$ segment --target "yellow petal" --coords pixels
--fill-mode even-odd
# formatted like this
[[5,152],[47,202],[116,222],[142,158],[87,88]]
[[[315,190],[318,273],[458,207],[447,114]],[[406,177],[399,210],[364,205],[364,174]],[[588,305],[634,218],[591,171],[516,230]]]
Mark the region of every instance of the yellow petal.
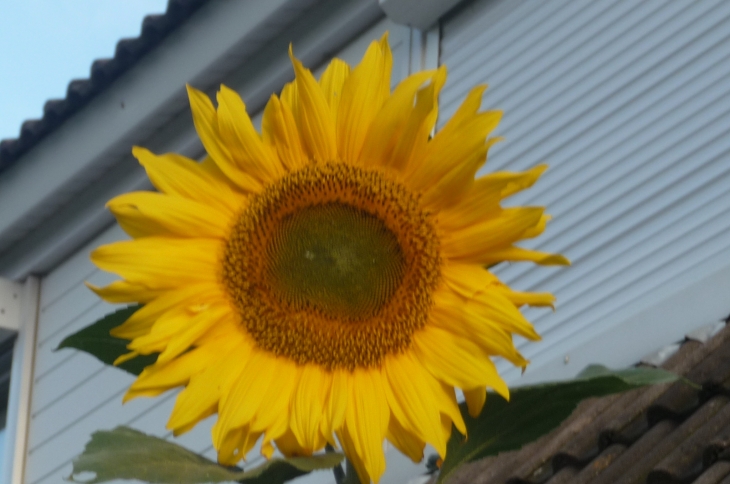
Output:
[[[503,114],[499,111],[493,111],[482,113],[473,113],[466,119],[460,122],[456,129],[441,129],[429,143],[422,163],[413,166],[412,178],[411,182],[414,189],[421,190],[431,186],[436,183],[449,172],[472,159],[475,152],[482,149],[487,140],[487,136],[496,128]],[[450,122],[459,118],[455,116]]]
[[217,282],[217,270],[219,253],[222,249],[222,242],[211,239],[176,239],[160,237],[146,237],[131,241],[124,241],[102,246],[92,252],[91,259],[101,269],[118,274],[131,283],[143,284],[152,290],[174,288],[197,282]]
[[440,130],[433,140],[434,144],[438,147],[443,143],[448,143],[449,138],[457,134],[462,129],[464,125],[469,123],[478,112],[481,106],[483,96],[488,86],[486,85],[479,85],[472,88],[456,111]]
[[352,72],[347,79],[342,89],[343,94],[340,102],[337,121],[338,150],[342,161],[353,163],[358,159],[368,131],[373,120],[390,93],[390,67],[387,61],[390,50],[387,41],[387,35],[380,42],[372,42],[368,48],[361,62]]
[[543,214],[541,218],[537,224],[524,232],[521,238],[523,239],[534,238],[538,236],[543,233],[546,227],[547,223],[551,220],[551,216],[547,214]]
[[345,370],[335,369],[332,373],[332,383],[325,403],[324,412],[324,417],[322,420],[322,434],[328,439],[343,426],[346,412],[348,397],[350,393],[350,381],[349,372]]
[[347,63],[340,59],[334,57],[321,76],[319,83],[329,106],[334,120],[336,120],[343,91],[342,90],[344,84],[350,73],[350,67]]
[[461,264],[457,262],[449,261],[442,266],[442,274],[445,282],[453,291],[468,299],[473,298],[475,294],[484,290],[492,284],[499,283],[499,279],[494,275],[479,265],[473,264]]
[[156,298],[150,301],[132,314],[123,324],[111,329],[110,334],[116,337],[126,339],[132,339],[145,334],[149,332],[151,327],[157,319],[170,310],[178,310],[190,305],[198,304],[216,297],[216,293],[219,291],[218,287],[209,284],[185,286],[175,290],[166,291]]
[[488,258],[492,250],[508,246],[520,239],[525,232],[540,223],[544,211],[543,207],[506,208],[493,218],[487,219],[459,231],[449,234],[442,244],[443,254],[448,258],[482,264],[486,264],[483,260]]
[[155,320],[148,333],[137,337],[128,344],[127,348],[138,351],[141,354],[150,354],[160,352],[164,350],[172,338],[187,327],[195,316],[187,307],[180,307],[167,312]]
[[540,164],[524,172],[517,173],[503,172],[498,172],[487,176],[496,182],[498,181],[502,183],[501,196],[505,198],[525,189],[531,187],[548,168],[548,164]]
[[290,57],[295,71],[298,99],[298,109],[293,110],[296,119],[303,145],[312,159],[323,161],[333,161],[337,159],[336,133],[331,111],[321,88],[310,72],[293,56],[293,52],[290,46]]
[[287,432],[276,440],[276,445],[280,452],[287,457],[308,456],[312,454],[311,452],[301,446],[292,432],[289,429]]
[[449,421],[448,432],[442,432],[447,441],[451,434],[450,430],[452,425],[456,427],[459,432],[463,435],[467,435],[466,425],[463,419],[456,397],[454,387],[436,379],[431,376],[428,380],[431,386],[434,397],[442,416],[442,428],[443,426],[443,418],[446,417]]
[[324,403],[326,395],[325,391],[332,385],[332,375],[317,365],[310,364],[304,366],[299,377],[299,382],[292,402],[291,413],[291,428],[299,443],[306,449],[313,451],[323,447],[325,442],[320,427],[320,422],[323,416]]
[[499,262],[506,261],[516,262],[523,261],[531,261],[541,265],[570,265],[570,261],[562,255],[543,252],[512,246],[509,247],[494,249],[480,255],[479,259],[483,265],[491,265]]
[[435,73],[431,83],[416,93],[416,104],[411,110],[391,156],[385,165],[407,173],[415,167],[420,166],[426,151],[429,138],[436,122],[438,111],[437,98],[446,80],[446,68],[442,65]]
[[218,104],[217,116],[219,134],[229,151],[233,162],[245,173],[250,175],[264,186],[278,179],[284,172],[283,167],[275,151],[268,145],[264,143],[254,127],[246,110],[246,106],[238,93],[222,84],[217,96]]
[[461,297],[448,291],[441,291],[434,296],[435,304],[433,318],[433,323],[444,329],[449,329],[455,333],[463,335],[468,338],[470,334],[474,334],[474,342],[479,344],[493,354],[502,356],[520,366],[525,362],[514,347],[510,333],[515,333],[533,340],[538,340],[540,337],[530,323],[510,300],[505,297],[499,290],[492,289],[475,294],[473,298],[466,301]]
[[125,232],[135,238],[155,235],[166,236],[221,238],[226,237],[231,221],[231,217],[211,206],[191,200],[153,192],[131,192],[116,197],[108,202],[107,206],[115,216],[118,222]]
[[297,384],[301,370],[296,364],[280,359],[275,360],[277,377],[275,382],[270,383],[263,401],[268,403],[260,407],[251,424],[251,431],[265,431],[265,442],[277,439],[283,435],[289,427],[290,419],[290,406]]
[[206,94],[187,85],[187,87],[194,124],[199,137],[207,152],[222,172],[243,191],[255,193],[261,190],[261,183],[255,179],[249,174],[241,170],[235,162],[229,149],[221,138],[218,131],[218,116],[212,103]]
[[230,181],[223,171],[222,171],[210,156],[205,156],[203,160],[198,164],[207,177],[208,176],[220,183],[224,183],[225,185],[230,186]]
[[412,354],[407,352],[387,359],[384,365],[385,374],[389,382],[384,385],[389,406],[395,418],[401,423],[406,430],[416,435],[421,439],[433,445],[442,456],[446,454],[446,441],[443,437],[440,426],[440,412],[427,379],[432,377],[423,373],[422,366],[414,360]]
[[275,449],[274,448],[270,441],[264,441],[262,442],[261,451],[261,455],[264,457],[269,461],[272,457]]
[[549,293],[538,293],[513,291],[506,286],[500,290],[508,300],[517,306],[528,305],[538,307],[550,307],[554,309],[555,296]]
[[[247,452],[251,450],[260,436],[260,433],[251,432],[247,425],[238,428],[222,430],[220,436],[216,442],[216,447],[218,451],[218,460],[220,464],[232,466],[244,458]],[[215,425],[219,425],[219,420]]]
[[253,418],[267,402],[263,399],[271,385],[275,385],[277,377],[276,371],[278,367],[274,362],[274,358],[266,352],[257,349],[251,351],[245,367],[233,381],[229,390],[224,393],[220,403],[219,419],[223,428],[235,428],[245,425],[249,425]]
[[470,416],[474,418],[478,417],[486,401],[486,387],[478,387],[473,389],[463,390],[469,413]]
[[348,430],[347,426],[345,426],[337,432],[338,439],[347,458],[356,470],[360,483],[370,483],[372,479],[377,484],[378,478],[371,479],[369,472],[369,468],[366,465],[362,454],[358,450],[354,441]]
[[180,329],[169,341],[165,349],[159,355],[157,361],[159,364],[163,364],[177,357],[194,345],[196,342],[209,328],[225,318],[230,317],[230,311],[229,307],[213,306],[202,310],[189,320],[187,327]]
[[116,366],[123,364],[125,362],[130,361],[130,360],[139,356],[139,352],[133,351],[128,353],[124,354],[121,355],[114,360],[113,365]]
[[416,94],[421,86],[434,77],[437,71],[422,71],[409,76],[396,87],[392,95],[385,102],[370,125],[362,149],[358,163],[364,166],[383,166],[388,163],[402,133],[411,112]]
[[295,119],[289,107],[280,101],[276,96],[272,95],[263,113],[262,126],[263,139],[266,144],[276,151],[285,169],[291,171],[298,169],[306,165],[308,160],[301,143]]
[[428,207],[438,211],[449,207],[460,201],[473,185],[475,175],[478,169],[485,163],[487,152],[492,142],[496,142],[499,139],[493,139],[488,142],[471,153],[468,158],[448,172],[431,186],[424,190],[422,201],[424,207]]
[[467,299],[474,299],[478,293],[490,291],[497,291],[514,304],[518,306],[526,304],[533,306],[547,306],[552,307],[556,297],[548,293],[531,293],[514,291],[502,282],[494,275],[479,265],[471,264],[461,264],[450,261],[442,266],[442,274],[447,285],[456,293]]
[[532,186],[543,172],[547,169],[547,165],[539,165],[525,172],[518,173],[508,172],[499,172],[490,174],[476,180],[458,204],[441,212],[439,219],[439,224],[445,231],[453,231],[473,225],[486,218],[493,218],[500,210],[500,201],[518,191]]
[[290,111],[294,116],[296,121],[298,117],[299,103],[299,95],[296,81],[285,84],[281,92],[280,96],[280,100],[284,105],[288,107]]
[[438,328],[430,327],[413,335],[413,347],[419,359],[433,376],[446,384],[460,388],[473,388],[477,386],[489,386],[508,399],[509,389],[499,375],[494,364],[480,347],[469,340]]
[[233,345],[224,340],[217,349],[220,357],[200,373],[192,375],[187,387],[179,394],[167,425],[168,429],[173,430],[176,436],[189,430],[198,422],[217,411],[223,382],[228,379],[237,366],[246,361],[246,347],[242,348],[233,341]]
[[87,282],[85,283],[87,287],[104,300],[111,303],[127,303],[136,302],[145,303],[151,301],[165,291],[157,289],[151,289],[144,284],[138,283],[132,283],[128,281],[120,280],[112,283],[104,287],[99,287]]
[[156,155],[144,148],[134,147],[132,151],[134,156],[145,169],[150,180],[157,189],[166,194],[197,201],[213,207],[224,213],[236,215],[246,198],[240,193],[234,191],[226,181],[210,172],[210,167],[218,167],[211,161],[200,163],[177,154]]
[[166,363],[158,362],[145,368],[135,381],[130,387],[130,391],[155,389],[168,390],[175,387],[186,385],[189,381],[192,375],[200,373],[218,358],[219,349],[209,345],[201,348],[196,348],[173,360]]
[[[352,386],[345,419],[346,434],[351,438],[356,454],[362,461],[362,465],[372,479],[377,482],[385,469],[385,461],[382,444],[387,432],[390,413],[383,387],[382,377],[379,372],[370,370],[356,369],[352,373]],[[351,453],[347,456],[352,457]]]
[[425,442],[417,436],[403,427],[396,418],[391,418],[389,424],[387,438],[398,450],[410,458],[413,462],[418,463],[424,458],[423,454]]

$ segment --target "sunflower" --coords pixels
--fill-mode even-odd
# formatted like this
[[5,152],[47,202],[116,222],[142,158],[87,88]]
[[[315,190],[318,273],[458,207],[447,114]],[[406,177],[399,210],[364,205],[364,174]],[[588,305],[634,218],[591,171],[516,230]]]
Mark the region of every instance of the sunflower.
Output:
[[369,46],[360,64],[353,68],[335,58],[318,80],[290,53],[296,79],[266,103],[259,135],[239,95],[223,85],[217,95],[217,109],[204,93],[188,87],[193,121],[208,156],[201,164],[177,154],[156,155],[138,146],[132,151],[159,192],[135,192],[116,197],[107,204],[131,239],[100,247],[90,256],[96,265],[123,278],[95,291],[106,301],[144,304],[111,334],[131,341],[122,360],[159,352],[157,362],[143,370],[124,397],[151,396],[182,386],[167,427],[180,435],[211,414],[219,414],[211,434],[221,464],[234,465],[261,439],[263,455],[270,457],[275,447],[286,456],[312,454],[328,444],[341,446],[364,482],[377,481],[385,469],[384,438],[416,462],[428,442],[444,457],[452,426],[466,433],[454,391],[462,388],[471,415],[481,412],[488,387],[508,398],[508,389],[495,368],[492,357],[501,357],[522,368],[528,363],[513,345],[513,334],[533,340],[540,338],[518,309],[520,305],[552,306],[551,294],[514,292],[484,268],[503,261],[531,261],[544,265],[568,263],[562,256],[519,248],[515,242],[541,234],[549,218],[541,207],[501,208],[500,200],[532,185],[547,167],[541,165],[523,173],[496,173],[474,179],[496,137],[488,138],[502,116],[498,111],[479,112],[485,86],[474,88],[443,129],[431,136],[437,116],[437,98],[446,78],[446,68],[415,73],[391,89],[392,56],[386,36]]

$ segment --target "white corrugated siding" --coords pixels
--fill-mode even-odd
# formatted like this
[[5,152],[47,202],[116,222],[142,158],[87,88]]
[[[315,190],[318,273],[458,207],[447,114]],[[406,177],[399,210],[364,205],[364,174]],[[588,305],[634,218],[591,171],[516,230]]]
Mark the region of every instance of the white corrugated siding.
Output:
[[[104,365],[88,355],[72,350],[53,351],[64,337],[84,327],[115,308],[102,302],[82,284],[85,280],[95,284],[106,284],[115,278],[96,270],[88,259],[89,250],[98,245],[123,238],[123,233],[116,227],[82,249],[42,281],[41,297],[28,446],[28,456],[25,479],[26,483],[59,483],[71,473],[70,460],[81,452],[91,433],[100,429],[109,429],[119,425],[130,425],[155,435],[168,437],[169,433],[163,428],[174,400],[167,396],[157,400],[141,399],[121,406],[121,396],[134,378],[124,372]],[[181,442],[198,451],[204,451],[209,444],[210,422],[206,422]]]
[[[529,316],[545,339],[541,343],[524,345],[524,353],[538,365],[582,340],[610,329],[613,315],[629,306],[637,308],[668,288],[681,289],[685,273],[704,265],[730,265],[730,2],[721,0],[687,1],[603,1],[599,2],[486,0],[468,3],[442,23],[441,62],[449,67],[449,79],[441,96],[441,123],[449,118],[472,85],[489,83],[484,105],[505,110],[498,133],[508,139],[491,150],[488,170],[523,170],[546,161],[551,167],[535,187],[513,198],[509,203],[545,205],[554,218],[545,234],[525,246],[563,253],[573,261],[572,268],[540,268],[526,263],[499,267],[498,275],[521,290],[553,291],[558,298],[558,312],[529,310]],[[516,370],[505,373],[511,381],[517,378]],[[645,352],[657,345],[648,340]],[[657,337],[661,340],[661,325],[656,327]],[[709,321],[687,322],[698,325]]]
[[[88,259],[90,251],[102,244],[127,238],[118,227],[114,227],[79,251],[42,280],[40,310],[26,473],[26,484],[60,484],[71,474],[71,460],[80,453],[93,431],[125,425],[165,438],[172,436],[165,428],[177,392],[170,392],[154,399],[139,398],[122,406],[122,396],[133,380],[132,376],[118,369],[106,366],[87,354],[68,349],[53,351],[66,336],[79,330],[112,311],[114,307],[101,301],[84,285],[84,280],[96,285],[104,285],[116,279],[113,275],[97,270]],[[410,30],[383,21],[339,52],[339,56],[350,62],[358,62],[370,40],[377,39],[388,28],[396,66],[393,77],[394,84],[408,74],[410,53]],[[215,453],[211,444],[210,430],[216,417],[212,417],[199,424],[189,433],[177,438],[176,442],[215,460]],[[389,457],[395,482],[403,481],[402,475],[416,475],[416,467],[395,456]],[[333,481],[332,472],[322,472],[300,478],[305,482],[328,484]],[[256,465],[260,458],[254,449],[246,465]]]

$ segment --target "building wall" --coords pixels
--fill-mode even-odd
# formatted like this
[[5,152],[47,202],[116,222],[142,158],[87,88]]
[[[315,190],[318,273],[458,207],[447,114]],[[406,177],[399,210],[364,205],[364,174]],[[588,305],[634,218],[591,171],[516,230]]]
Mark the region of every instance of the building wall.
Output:
[[[565,255],[574,262],[571,268],[542,268],[527,264],[502,265],[496,272],[520,290],[553,291],[558,298],[557,311],[531,310],[527,313],[545,339],[537,344],[521,344],[532,365],[524,376],[541,375],[540,367],[552,364],[551,377],[576,373],[586,361],[572,362],[572,350],[591,339],[604,343],[585,357],[625,365],[636,362],[647,352],[678,340],[695,325],[713,322],[727,316],[730,306],[709,286],[703,297],[693,299],[694,315],[668,314],[661,309],[686,293],[694,283],[730,265],[730,127],[730,3],[719,0],[692,2],[614,0],[599,2],[504,0],[479,0],[465,3],[442,22],[441,61],[449,67],[450,77],[441,96],[442,125],[474,84],[489,83],[484,105],[505,110],[498,134],[507,137],[491,151],[487,170],[523,170],[544,162],[551,166],[536,186],[511,200],[515,204],[546,205],[554,218],[543,236],[524,245]],[[504,368],[508,380],[520,382],[519,370]],[[642,314],[629,328],[623,323]]]

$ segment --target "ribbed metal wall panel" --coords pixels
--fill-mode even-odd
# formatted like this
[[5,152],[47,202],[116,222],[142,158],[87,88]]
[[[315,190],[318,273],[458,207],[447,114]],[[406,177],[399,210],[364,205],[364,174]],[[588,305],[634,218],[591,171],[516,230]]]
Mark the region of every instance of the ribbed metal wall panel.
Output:
[[[544,236],[523,245],[563,253],[574,262],[571,268],[538,268],[529,264],[502,265],[496,269],[500,277],[522,290],[553,291],[558,298],[558,312],[527,310],[545,340],[537,344],[520,343],[527,358],[545,362],[568,341],[606,331],[612,315],[632,304],[636,307],[667,287],[681,288],[683,275],[714,258],[730,265],[730,260],[730,175],[730,2],[707,0],[699,2],[609,0],[603,2],[482,0],[466,4],[442,22],[441,62],[449,67],[449,79],[441,96],[441,124],[447,120],[473,85],[489,83],[484,106],[505,110],[498,133],[508,139],[491,150],[487,170],[523,170],[546,161],[551,167],[535,187],[509,200],[509,204],[546,205],[554,218]],[[505,368],[508,379],[517,380],[517,371]]]

